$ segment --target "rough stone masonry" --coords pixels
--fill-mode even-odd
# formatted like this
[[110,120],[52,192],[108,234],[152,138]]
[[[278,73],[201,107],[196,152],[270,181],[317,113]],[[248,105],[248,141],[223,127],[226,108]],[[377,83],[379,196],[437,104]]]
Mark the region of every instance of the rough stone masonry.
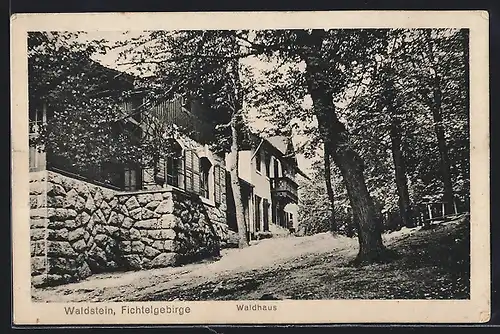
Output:
[[53,285],[77,281],[96,273],[120,270],[135,270],[178,265],[206,257],[217,255],[228,239],[225,201],[219,206],[201,200],[198,196],[192,195],[175,188],[128,193],[116,191],[71,178],[51,171],[30,173],[30,203],[31,261],[32,285],[37,286]]

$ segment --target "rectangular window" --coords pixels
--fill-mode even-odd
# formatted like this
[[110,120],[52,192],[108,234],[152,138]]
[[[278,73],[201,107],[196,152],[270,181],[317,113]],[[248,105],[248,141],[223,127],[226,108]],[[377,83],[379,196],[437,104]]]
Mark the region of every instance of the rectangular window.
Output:
[[271,160],[270,156],[266,154],[265,157],[265,170],[266,176],[270,177],[270,168]]
[[179,179],[178,175],[179,167],[179,159],[175,157],[169,156],[166,160],[166,180],[167,184],[177,187],[179,186]]
[[261,199],[259,196],[255,195],[255,230],[256,232],[260,231],[261,221]]
[[200,195],[208,199],[210,198],[210,190],[209,177],[210,173],[211,165],[210,161],[206,158],[202,158],[201,157],[199,167],[200,165]]
[[200,194],[200,173],[199,158],[195,151],[186,150],[185,155],[185,190],[196,194]]
[[255,157],[256,159],[256,167],[257,171],[261,172],[261,153],[262,152],[258,151]]
[[213,169],[214,169],[214,201],[217,205],[222,203],[222,195],[225,194],[226,190],[225,188],[226,184],[226,171],[224,167],[219,165],[215,165]]
[[128,191],[132,191],[141,189],[141,176],[140,169],[138,168],[134,169],[126,167],[125,166],[124,173],[124,186],[124,190]]
[[269,231],[269,203],[267,199],[263,199],[263,230],[265,231]]

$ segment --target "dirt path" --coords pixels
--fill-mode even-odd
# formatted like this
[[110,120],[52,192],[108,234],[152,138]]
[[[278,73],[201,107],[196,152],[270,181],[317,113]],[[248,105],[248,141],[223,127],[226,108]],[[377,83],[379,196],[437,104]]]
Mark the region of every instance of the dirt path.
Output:
[[390,298],[468,298],[469,263],[468,258],[468,223],[454,222],[439,226],[431,230],[407,229],[384,235],[385,244],[399,253],[401,258],[388,264],[354,268],[348,264],[357,254],[357,240],[344,237],[334,237],[325,233],[313,236],[263,240],[243,250],[236,249],[224,250],[220,260],[186,265],[181,267],[96,275],[80,282],[42,289],[33,289],[33,298],[37,301],[55,301],[59,302],[82,301],[209,300],[265,299],[272,298],[285,299]]

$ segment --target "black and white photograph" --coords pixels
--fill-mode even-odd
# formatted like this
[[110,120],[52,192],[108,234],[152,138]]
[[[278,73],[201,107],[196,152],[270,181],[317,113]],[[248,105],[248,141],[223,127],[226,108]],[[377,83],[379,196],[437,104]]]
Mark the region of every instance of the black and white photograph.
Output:
[[474,213],[471,191],[471,123],[476,116],[471,108],[471,29],[467,27],[280,28],[222,29],[100,29],[29,29],[26,34],[26,110],[27,125],[28,189],[28,221],[17,221],[29,230],[29,285],[30,303],[47,306],[64,304],[59,316],[107,315],[136,316],[143,314],[190,313],[190,301],[234,301],[234,313],[277,313],[281,302],[330,300],[471,301],[471,229]]

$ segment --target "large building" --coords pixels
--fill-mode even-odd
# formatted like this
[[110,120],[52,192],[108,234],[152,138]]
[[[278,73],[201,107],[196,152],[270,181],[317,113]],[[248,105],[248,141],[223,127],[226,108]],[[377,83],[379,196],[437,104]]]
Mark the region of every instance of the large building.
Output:
[[[173,125],[181,129],[171,140],[172,144],[168,154],[159,154],[155,162],[144,167],[141,163],[113,164],[104,162],[83,170],[74,168],[71,160],[36,147],[30,147],[30,208],[33,285],[55,284],[77,280],[98,272],[130,268],[137,269],[167,266],[192,261],[198,258],[216,255],[221,247],[228,244],[230,230],[237,231],[232,193],[223,153],[216,154],[208,147],[213,138],[215,125],[210,111],[195,99],[187,100],[177,97],[168,101],[157,101],[141,113],[133,112],[146,102],[143,92],[134,87],[134,78],[124,75],[116,76],[116,71],[93,65],[108,78],[103,84],[116,90],[125,89],[133,92],[121,108],[120,128],[136,134],[138,146],[145,137],[162,135],[154,129],[154,124]],[[257,138],[254,145],[240,152],[239,172],[244,207],[250,238],[255,239],[277,235],[285,235],[297,225],[297,191],[296,174],[303,174],[298,168],[291,139],[283,137]],[[37,99],[36,95],[31,97],[29,119],[30,137],[36,137],[40,128],[52,120],[51,106]]]
[[[243,206],[249,233],[251,239],[257,239],[261,237],[268,237],[274,234],[285,235],[296,228],[298,223],[298,214],[297,209],[298,195],[297,174],[307,177],[298,167],[296,156],[291,138],[283,136],[275,136],[267,138],[255,138],[253,146],[239,152],[239,173],[242,196]],[[231,229],[238,230],[234,220],[234,204],[232,196],[228,196],[228,222]]]

